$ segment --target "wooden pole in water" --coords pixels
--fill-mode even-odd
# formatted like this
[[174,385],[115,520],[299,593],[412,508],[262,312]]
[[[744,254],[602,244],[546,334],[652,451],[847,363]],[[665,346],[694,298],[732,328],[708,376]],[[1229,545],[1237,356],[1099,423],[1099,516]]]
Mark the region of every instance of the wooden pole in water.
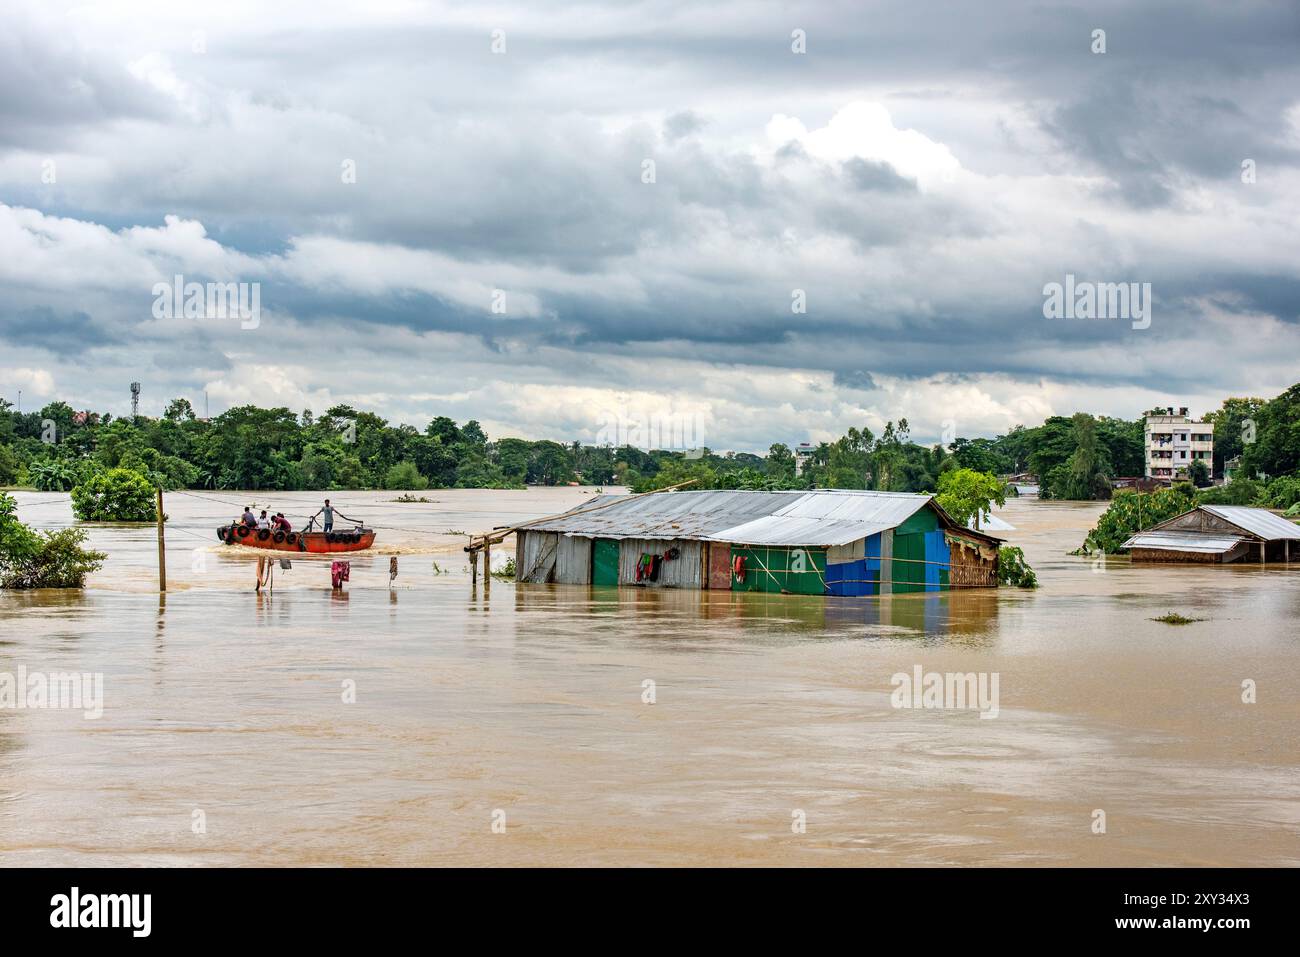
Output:
[[478,553],[477,549],[470,549],[471,561],[471,579],[473,587],[477,585],[478,577]]
[[161,593],[167,592],[166,579],[165,554],[164,522],[163,501],[162,490],[159,486],[156,490],[156,514],[159,582],[159,589]]
[[485,594],[490,593],[491,567],[491,542],[489,538],[486,542],[483,549],[484,555],[484,584]]

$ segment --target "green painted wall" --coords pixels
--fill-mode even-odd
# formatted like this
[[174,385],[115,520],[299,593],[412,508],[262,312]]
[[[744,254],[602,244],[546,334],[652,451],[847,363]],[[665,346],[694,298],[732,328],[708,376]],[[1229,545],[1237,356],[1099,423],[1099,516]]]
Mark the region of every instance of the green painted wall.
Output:
[[895,536],[928,532],[936,530],[940,527],[937,515],[932,509],[927,506],[920,509],[895,529]]
[[826,553],[825,548],[755,547],[732,546],[733,568],[735,556],[744,556],[746,566],[746,574],[744,582],[736,581],[733,573],[732,588],[736,591],[745,591],[821,595],[827,592],[825,581]]
[[614,586],[618,584],[620,550],[620,542],[614,539],[598,538],[593,541],[592,558],[592,570],[591,581],[593,585]]
[[925,540],[924,533],[895,534],[893,553],[893,593],[924,591],[925,575]]

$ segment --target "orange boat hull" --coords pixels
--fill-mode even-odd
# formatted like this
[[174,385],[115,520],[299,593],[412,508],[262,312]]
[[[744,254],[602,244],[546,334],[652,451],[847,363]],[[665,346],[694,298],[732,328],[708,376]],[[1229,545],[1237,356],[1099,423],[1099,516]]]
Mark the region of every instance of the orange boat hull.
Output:
[[289,533],[272,533],[263,538],[257,529],[252,529],[244,536],[239,536],[240,526],[224,526],[217,530],[219,539],[227,544],[236,544],[259,549],[291,553],[322,554],[359,551],[369,548],[377,537],[374,529],[361,529],[358,534],[352,530],[345,530],[332,533],[336,540],[329,541],[326,532]]

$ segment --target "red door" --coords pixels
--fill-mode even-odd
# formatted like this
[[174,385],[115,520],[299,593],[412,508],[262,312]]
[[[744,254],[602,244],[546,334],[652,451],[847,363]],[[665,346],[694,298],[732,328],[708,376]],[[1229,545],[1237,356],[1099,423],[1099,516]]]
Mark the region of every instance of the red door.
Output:
[[708,580],[707,585],[708,589],[730,590],[732,586],[731,581],[731,548],[729,544],[723,543],[708,543],[708,550],[709,559],[708,566]]

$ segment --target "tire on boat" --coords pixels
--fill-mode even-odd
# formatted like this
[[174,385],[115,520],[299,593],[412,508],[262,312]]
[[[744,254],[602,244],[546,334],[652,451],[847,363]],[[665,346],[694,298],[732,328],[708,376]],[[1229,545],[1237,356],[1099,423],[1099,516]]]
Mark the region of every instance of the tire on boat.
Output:
[[217,531],[217,536],[219,541],[227,541],[227,531],[226,527],[218,527],[216,531]]
[[246,538],[250,534],[251,530],[248,526],[241,525],[237,530],[236,533],[240,539]]
[[296,545],[298,541],[298,537],[297,533],[290,533],[285,537],[285,541],[291,546]]
[[270,538],[271,534],[269,530],[265,529],[258,530],[258,537],[257,535],[259,541],[265,541]]
[[276,544],[282,544],[285,540],[285,533],[282,531],[278,531],[273,535],[273,539]]
[[354,532],[352,536],[352,542],[355,544],[359,544],[363,537],[363,533],[359,532]]

